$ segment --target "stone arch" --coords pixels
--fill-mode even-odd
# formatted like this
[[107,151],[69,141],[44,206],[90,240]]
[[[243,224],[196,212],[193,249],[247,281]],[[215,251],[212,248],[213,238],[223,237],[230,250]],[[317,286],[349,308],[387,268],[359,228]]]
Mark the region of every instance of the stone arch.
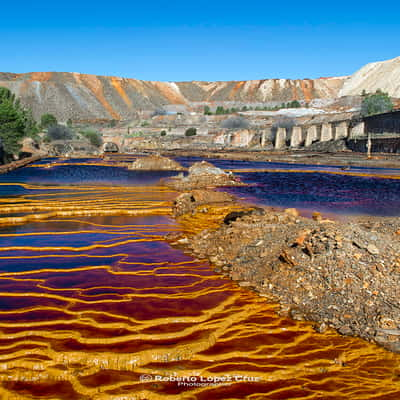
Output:
[[117,144],[113,142],[105,142],[103,146],[103,152],[119,152],[119,148]]

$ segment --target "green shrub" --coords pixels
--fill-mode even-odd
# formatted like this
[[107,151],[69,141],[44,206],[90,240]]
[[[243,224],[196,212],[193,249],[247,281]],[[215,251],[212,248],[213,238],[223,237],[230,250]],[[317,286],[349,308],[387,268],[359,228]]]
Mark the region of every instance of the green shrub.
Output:
[[94,130],[93,130],[87,129],[89,130],[80,131],[81,135],[85,137],[90,141],[91,145],[92,145],[96,147],[100,147],[103,143],[102,137],[100,133]]
[[127,138],[140,137],[144,135],[145,134],[141,131],[136,131],[138,132],[132,132],[126,135]]
[[379,89],[373,94],[367,94],[363,91],[363,98],[361,106],[361,113],[363,117],[384,113],[389,112],[393,110],[393,104],[388,94],[383,92]]
[[291,102],[287,104],[287,108],[300,108],[301,106],[300,102],[296,100],[295,100],[291,101]]
[[47,129],[50,127],[58,124],[58,122],[55,116],[51,114],[47,113],[41,116],[41,120],[40,125],[42,129]]
[[193,136],[197,134],[197,129],[192,127],[193,128],[188,128],[185,132],[185,136]]
[[204,115],[212,115],[212,113],[209,106],[205,106],[204,109]]
[[162,130],[160,133],[161,136],[166,136],[167,134],[166,130]]
[[25,136],[35,137],[38,132],[37,124],[33,118],[31,110],[22,107],[18,99],[15,99],[15,95],[8,89],[0,86],[0,140],[3,146],[6,160],[12,159],[11,155],[18,154],[21,147],[20,140]]

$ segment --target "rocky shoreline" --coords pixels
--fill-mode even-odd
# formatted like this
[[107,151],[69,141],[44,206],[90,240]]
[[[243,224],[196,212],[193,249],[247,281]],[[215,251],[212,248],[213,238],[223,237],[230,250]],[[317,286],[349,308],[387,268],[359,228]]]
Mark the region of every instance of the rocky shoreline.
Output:
[[383,218],[375,217],[353,218],[347,222],[327,220],[318,213],[314,213],[313,219],[301,217],[295,209],[280,210],[264,207],[251,207],[243,205],[230,195],[212,190],[213,182],[209,182],[209,187],[204,190],[193,190],[193,186],[176,189],[184,191],[175,202],[173,214],[182,225],[186,233],[184,237],[170,237],[171,243],[180,246],[197,258],[208,258],[217,271],[238,282],[240,286],[254,290],[261,295],[281,304],[281,313],[289,315],[294,319],[314,321],[316,330],[320,332],[332,327],[344,335],[358,336],[377,343],[394,352],[400,352],[400,303],[398,295],[400,291],[400,218]]

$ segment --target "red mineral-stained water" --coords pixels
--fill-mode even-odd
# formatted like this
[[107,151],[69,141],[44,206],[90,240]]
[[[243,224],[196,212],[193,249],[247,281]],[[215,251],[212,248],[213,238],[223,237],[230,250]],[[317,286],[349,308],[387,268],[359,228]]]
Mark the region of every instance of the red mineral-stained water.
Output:
[[[216,273],[205,260],[198,260],[169,245],[165,235],[184,229],[170,216],[172,203],[177,194],[158,183],[159,179],[176,173],[136,172],[98,160],[48,160],[0,176],[0,399],[115,399],[250,399],[307,399],[400,400],[400,356],[360,339],[341,336],[332,331],[321,334],[315,332],[311,324],[277,316],[278,306]],[[325,174],[318,192],[307,180],[312,174],[298,173],[297,177],[303,197],[308,195],[317,211],[321,204],[317,199],[324,191],[330,196],[352,198],[351,190],[356,194],[354,177],[341,176],[340,192],[334,193],[336,175]],[[243,177],[261,185],[270,184],[259,171]],[[294,173],[287,171],[274,179],[293,183]],[[388,190],[383,195],[394,204],[400,196]],[[386,188],[386,180],[380,177],[378,189]],[[265,192],[260,190],[258,199],[262,204]],[[281,203],[290,203],[283,192]],[[276,188],[274,201],[280,197]]]

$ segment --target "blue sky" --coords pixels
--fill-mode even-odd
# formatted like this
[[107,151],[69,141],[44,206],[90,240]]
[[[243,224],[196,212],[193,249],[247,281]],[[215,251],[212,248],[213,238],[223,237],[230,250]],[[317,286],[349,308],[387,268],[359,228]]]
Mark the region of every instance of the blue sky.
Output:
[[63,71],[119,76],[149,80],[175,81],[192,80],[233,80],[279,78],[315,78],[323,76],[337,76],[351,74],[368,62],[378,61],[400,56],[400,2],[391,1],[370,3],[366,1],[309,1],[305,2],[275,1],[232,2],[154,1],[141,2],[116,0],[108,2],[76,1],[60,2],[43,0],[39,2],[3,2],[1,7],[0,40],[0,72]]

